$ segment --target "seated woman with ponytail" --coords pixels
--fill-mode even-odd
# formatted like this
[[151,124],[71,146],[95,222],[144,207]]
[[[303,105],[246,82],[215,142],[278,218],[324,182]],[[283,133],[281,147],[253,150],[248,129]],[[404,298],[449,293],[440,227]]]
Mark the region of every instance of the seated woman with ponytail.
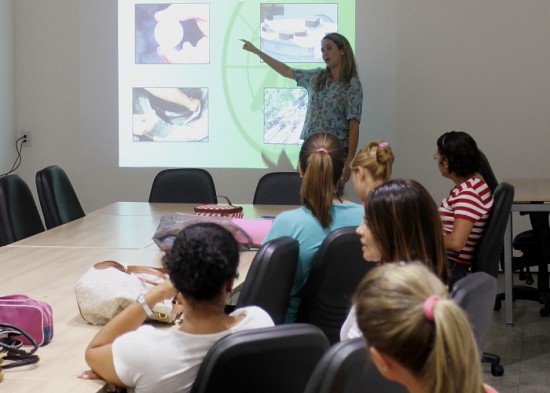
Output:
[[416,262],[385,263],[371,270],[360,283],[354,296],[359,326],[365,338],[370,356],[378,369],[383,376],[404,385],[410,393],[497,393],[494,389],[482,383],[478,349],[468,320],[461,308],[448,298],[446,286],[423,264]]
[[302,178],[302,183],[300,193],[302,202],[304,206],[279,214],[274,221],[264,241],[265,242],[281,236],[291,236],[299,241],[299,260],[291,292],[289,305],[285,319],[286,324],[296,321],[296,314],[301,300],[300,293],[309,273],[313,257],[325,237],[333,230],[347,226],[356,226],[361,222],[363,207],[355,203],[344,200],[337,186],[343,172],[346,158],[337,137],[327,133],[316,133],[311,136],[303,143],[299,155],[298,169]]

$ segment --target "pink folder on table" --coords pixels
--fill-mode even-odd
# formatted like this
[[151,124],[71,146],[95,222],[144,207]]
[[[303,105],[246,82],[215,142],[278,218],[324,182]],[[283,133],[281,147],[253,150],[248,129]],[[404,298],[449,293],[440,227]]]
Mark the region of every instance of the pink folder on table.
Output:
[[269,219],[259,219],[233,218],[232,220],[234,224],[235,224],[242,228],[245,232],[249,234],[252,239],[252,246],[256,247],[260,247],[272,224],[273,220]]

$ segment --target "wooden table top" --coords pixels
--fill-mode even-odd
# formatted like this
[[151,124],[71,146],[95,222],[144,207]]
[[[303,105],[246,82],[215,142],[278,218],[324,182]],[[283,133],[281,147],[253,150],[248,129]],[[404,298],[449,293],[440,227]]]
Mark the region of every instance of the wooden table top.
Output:
[[550,178],[534,178],[530,179],[526,178],[510,178],[502,180],[514,186],[514,202],[550,202]]
[[[100,327],[89,325],[80,316],[74,293],[74,284],[96,261],[115,260],[126,265],[137,265],[160,266],[163,254],[151,239],[161,215],[174,212],[189,212],[194,205],[180,204],[152,204],[137,202],[119,202],[93,212],[82,218],[4,247],[0,247],[0,265],[2,269],[2,278],[0,282],[0,295],[15,294],[24,294],[51,304],[54,316],[54,336],[51,342],[37,351],[40,361],[37,366],[27,369],[7,370],[4,379],[0,384],[1,390],[8,392],[98,392],[105,384],[101,381],[80,380],[75,377],[78,372],[87,369],[84,357],[85,348]],[[235,283],[235,289],[241,286],[256,251],[242,252],[239,267],[239,277]],[[260,215],[274,215],[293,206],[271,206],[265,207],[249,205],[247,212]]]
[[[164,203],[130,202],[117,202],[97,210],[89,214],[100,215],[122,215],[139,216],[141,215],[153,217],[159,217],[165,214],[177,212],[190,214],[194,214],[194,208],[198,204]],[[243,218],[259,218],[263,216],[269,216],[274,217],[282,211],[289,210],[298,207],[289,205],[265,205],[243,204],[234,204],[243,207]]]

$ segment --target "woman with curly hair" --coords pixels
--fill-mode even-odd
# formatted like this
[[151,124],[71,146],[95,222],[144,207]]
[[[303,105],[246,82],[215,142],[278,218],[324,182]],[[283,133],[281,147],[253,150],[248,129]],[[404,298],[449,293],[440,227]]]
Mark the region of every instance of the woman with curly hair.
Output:
[[[239,259],[238,243],[230,232],[215,223],[198,223],[183,229],[178,235],[171,250],[164,256],[163,261],[170,278],[139,296],[137,300],[105,325],[90,342],[85,353],[86,360],[91,370],[79,374],[81,378],[101,378],[115,385],[128,388],[129,392],[188,392],[194,382],[199,366],[210,347],[219,339],[233,332],[256,328],[273,326],[273,322],[265,311],[257,307],[243,307],[228,315],[224,313],[225,303],[232,290],[233,282],[236,276]],[[181,309],[182,315],[181,322],[169,329],[160,329],[150,325],[143,325],[146,318],[152,316],[152,309],[155,304],[167,299],[174,299]]]

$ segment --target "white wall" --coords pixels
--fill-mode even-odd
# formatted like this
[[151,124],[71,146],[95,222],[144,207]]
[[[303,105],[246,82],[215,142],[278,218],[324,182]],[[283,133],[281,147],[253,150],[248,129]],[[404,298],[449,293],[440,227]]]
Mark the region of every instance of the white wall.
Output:
[[16,134],[15,127],[15,60],[14,37],[14,7],[13,0],[0,0],[0,141],[0,174],[8,172],[11,168],[15,158],[15,147],[14,143]]
[[[548,137],[550,130],[550,24],[550,2],[546,0],[412,0],[359,0],[357,4],[357,29],[356,52],[365,98],[360,143],[380,137],[389,140],[397,154],[394,176],[417,178],[439,199],[450,189],[449,181],[440,177],[432,157],[437,136],[448,130],[464,130],[472,134],[489,157],[498,178],[519,176],[540,177],[549,175]],[[16,128],[32,130],[32,146],[24,149],[23,163],[19,173],[33,184],[35,172],[42,167],[56,163],[64,167],[71,178],[87,212],[117,200],[147,200],[151,182],[158,168],[117,168],[117,2],[110,0],[51,0],[45,1],[17,0],[15,4],[16,82]],[[256,182],[263,170],[231,170],[211,169],[218,193],[229,195],[233,201],[251,202]],[[234,50],[241,50],[237,42]]]

